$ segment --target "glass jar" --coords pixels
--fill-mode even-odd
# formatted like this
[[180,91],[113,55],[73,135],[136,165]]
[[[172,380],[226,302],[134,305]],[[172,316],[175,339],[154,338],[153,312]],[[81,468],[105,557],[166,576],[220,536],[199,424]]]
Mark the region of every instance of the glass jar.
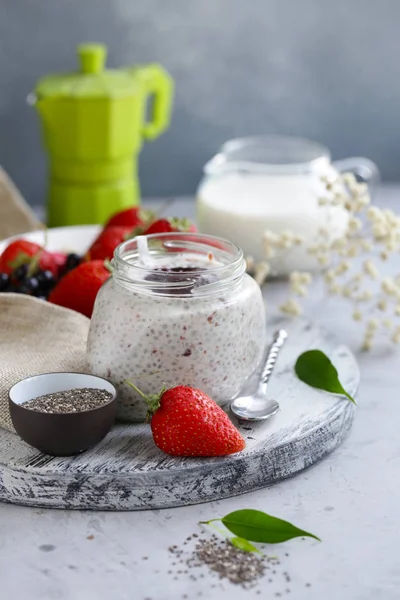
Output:
[[283,248],[267,259],[274,275],[286,275],[293,271],[303,271],[314,270],[317,266],[316,259],[308,252],[308,248],[322,240],[329,243],[342,236],[346,231],[350,214],[341,206],[320,205],[320,199],[328,195],[326,182],[336,182],[340,173],[351,171],[364,182],[375,182],[379,175],[376,165],[367,158],[352,158],[332,163],[329,150],[320,144],[305,139],[280,136],[256,136],[229,141],[224,144],[219,153],[204,166],[204,177],[199,186],[197,194],[197,221],[202,232],[227,238],[241,246],[246,257],[251,256],[257,261],[266,259],[263,239],[266,231],[280,235],[285,232],[290,232],[303,239],[302,245],[291,249]]
[[191,233],[168,233],[138,237],[123,243],[115,250],[113,275],[98,293],[90,326],[87,349],[87,360],[92,373],[107,378],[117,387],[119,395],[118,418],[124,421],[142,421],[146,414],[146,407],[142,399],[124,382],[130,378],[145,394],[158,392],[164,386],[189,385],[201,389],[222,406],[239,393],[260,362],[265,345],[265,311],[260,288],[245,271],[245,263],[241,249],[233,243],[219,238]]

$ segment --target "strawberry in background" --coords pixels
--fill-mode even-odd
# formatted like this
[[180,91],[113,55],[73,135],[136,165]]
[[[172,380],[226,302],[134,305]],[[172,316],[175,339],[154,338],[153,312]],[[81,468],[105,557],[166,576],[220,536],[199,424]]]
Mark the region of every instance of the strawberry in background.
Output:
[[115,227],[126,227],[131,229],[132,235],[138,235],[144,231],[155,219],[155,214],[153,211],[139,207],[132,207],[117,213],[110,218],[104,227],[104,229]]
[[145,235],[164,233],[177,232],[197,232],[197,229],[193,222],[186,218],[167,217],[167,218],[159,219],[153,222],[144,232]]
[[59,281],[51,292],[48,298],[49,302],[74,310],[90,318],[92,314],[95,300],[98,292],[103,283],[110,277],[110,272],[105,266],[103,260],[94,260],[82,263],[77,267],[70,271]]
[[118,213],[112,217],[107,223],[105,227],[90,247],[86,255],[89,260],[110,260],[113,256],[114,251],[117,246],[128,239],[140,235],[174,232],[180,231],[185,232],[196,232],[197,230],[194,224],[189,220],[172,217],[154,220],[155,215],[152,211],[136,207]]
[[38,244],[23,239],[19,239],[10,243],[3,252],[0,257],[0,272],[9,275],[15,271],[20,267],[24,265],[32,265],[33,272],[37,261],[37,269],[49,271],[55,276],[58,274],[58,265],[53,255]]
[[132,228],[129,226],[111,226],[103,230],[95,240],[87,252],[87,258],[90,260],[110,260],[113,256],[115,248],[124,241],[132,236]]

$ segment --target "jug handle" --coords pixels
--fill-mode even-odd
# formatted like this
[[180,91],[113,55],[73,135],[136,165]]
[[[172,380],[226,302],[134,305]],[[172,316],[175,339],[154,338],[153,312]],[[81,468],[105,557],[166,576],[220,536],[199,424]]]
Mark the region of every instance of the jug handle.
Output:
[[354,174],[370,187],[370,192],[374,191],[380,181],[380,172],[378,166],[370,159],[363,157],[353,157],[336,161],[332,163],[339,173],[350,172]]
[[154,139],[166,130],[170,122],[171,113],[174,88],[174,83],[172,78],[159,64],[151,64],[144,66],[140,66],[130,70],[143,81],[142,82],[145,91],[146,99],[152,98],[151,116],[149,121],[145,122],[142,129],[143,137],[148,140]]

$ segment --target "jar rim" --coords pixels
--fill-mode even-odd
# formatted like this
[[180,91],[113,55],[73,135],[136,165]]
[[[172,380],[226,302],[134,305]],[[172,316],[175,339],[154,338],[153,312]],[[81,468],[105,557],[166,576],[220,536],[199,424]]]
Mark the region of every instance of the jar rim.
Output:
[[[158,294],[170,296],[170,292],[163,294],[163,290],[193,289],[193,280],[191,276],[196,277],[201,273],[206,279],[205,271],[217,279],[209,284],[205,283],[196,289],[196,294],[201,293],[205,294],[218,283],[219,287],[231,284],[243,276],[245,269],[245,262],[242,249],[235,243],[220,237],[194,232],[172,232],[168,233],[159,233],[135,237],[122,243],[115,249],[112,264],[114,268],[114,278],[126,286],[133,285],[142,290],[149,288],[155,289]],[[208,257],[209,261],[204,269],[204,263],[194,267],[185,267],[183,276],[171,284],[170,278],[171,270],[155,268],[158,258],[168,257],[169,251],[171,257],[182,257],[186,251],[187,255]],[[145,238],[150,249],[150,258],[156,260],[151,264],[140,264],[140,256],[138,248],[138,238]],[[157,269],[157,281],[145,276],[153,274]],[[215,259],[217,265],[210,264]],[[187,292],[181,295],[188,296]]]

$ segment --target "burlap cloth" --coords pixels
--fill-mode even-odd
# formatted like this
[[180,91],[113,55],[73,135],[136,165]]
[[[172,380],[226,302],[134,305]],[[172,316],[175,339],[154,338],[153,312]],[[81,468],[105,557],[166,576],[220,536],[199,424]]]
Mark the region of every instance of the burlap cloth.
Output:
[[18,190],[4,170],[0,166],[0,240],[18,234],[37,229],[40,227],[41,223],[36,217],[32,210],[22,197]]
[[0,426],[13,432],[8,407],[8,391],[13,384],[26,377],[42,373],[67,371],[68,372],[87,372],[85,361],[86,341],[90,322],[88,318],[74,311],[41,301],[32,297],[7,293],[0,293]]
[[[0,293],[0,427],[13,431],[8,408],[8,390],[16,382],[26,377],[40,373],[68,371],[73,372],[87,372],[85,361],[86,343],[90,319],[78,313],[28,296],[8,293]],[[41,224],[4,171],[0,168],[0,239],[39,228]]]

